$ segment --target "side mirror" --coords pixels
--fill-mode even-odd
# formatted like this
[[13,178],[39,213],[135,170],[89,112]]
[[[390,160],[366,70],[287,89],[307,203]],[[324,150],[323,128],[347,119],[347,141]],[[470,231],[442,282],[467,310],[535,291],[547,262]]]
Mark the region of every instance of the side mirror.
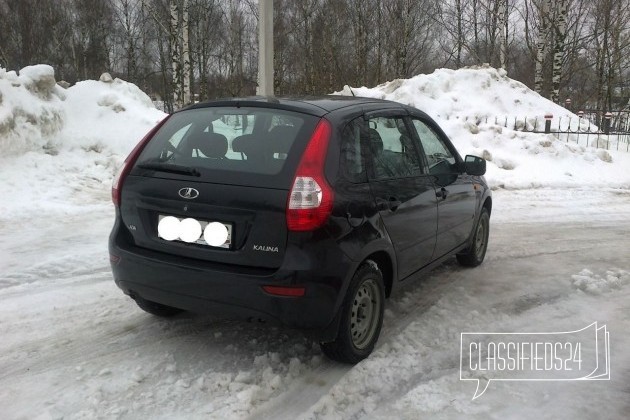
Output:
[[467,155],[465,158],[465,172],[470,175],[477,176],[483,176],[486,172],[486,162],[483,158],[471,155]]

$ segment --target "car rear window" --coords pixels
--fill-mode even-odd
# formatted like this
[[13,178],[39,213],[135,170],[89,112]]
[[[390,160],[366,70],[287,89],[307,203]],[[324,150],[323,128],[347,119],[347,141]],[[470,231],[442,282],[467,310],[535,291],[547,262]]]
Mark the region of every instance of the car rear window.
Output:
[[292,163],[298,160],[305,146],[306,141],[295,141],[299,139],[309,139],[318,119],[309,115],[284,110],[236,106],[234,107],[212,107],[188,110],[175,113],[158,132],[143,151],[135,166],[149,163],[165,165],[169,164],[194,168],[206,176],[221,175],[228,178],[236,176],[250,178],[254,176],[279,176],[294,169]]

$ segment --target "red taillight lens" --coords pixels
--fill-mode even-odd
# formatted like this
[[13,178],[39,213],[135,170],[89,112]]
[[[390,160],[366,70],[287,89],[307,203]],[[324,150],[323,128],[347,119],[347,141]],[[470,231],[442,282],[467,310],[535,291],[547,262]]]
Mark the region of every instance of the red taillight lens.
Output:
[[121,191],[124,180],[135,163],[140,154],[146,145],[152,138],[155,134],[168,119],[171,115],[168,115],[145,135],[145,137],[138,143],[127,157],[114,178],[112,185],[112,201],[116,207],[120,205]]
[[334,193],[324,174],[324,166],[329,142],[332,130],[331,125],[327,120],[321,119],[314,131],[298,166],[288,200],[286,211],[287,226],[290,231],[312,231],[322,226],[327,220],[332,211]]

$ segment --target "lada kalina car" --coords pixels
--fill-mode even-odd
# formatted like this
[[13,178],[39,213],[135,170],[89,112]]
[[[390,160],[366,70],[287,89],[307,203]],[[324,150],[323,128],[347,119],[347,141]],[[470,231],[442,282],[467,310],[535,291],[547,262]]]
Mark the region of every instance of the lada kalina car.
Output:
[[165,117],[132,151],[115,179],[111,193],[117,214],[108,247],[115,283],[144,310],[157,316],[172,316],[183,310],[273,321],[310,331],[328,357],[353,364],[370,355],[380,334],[386,300],[400,284],[421,276],[453,255],[464,266],[478,266],[483,260],[487,249],[492,198],[484,178],[485,160],[471,155],[463,159],[434,120],[420,110],[394,102],[368,98],[327,96],[314,98],[290,99],[259,97],[223,100],[196,104]]

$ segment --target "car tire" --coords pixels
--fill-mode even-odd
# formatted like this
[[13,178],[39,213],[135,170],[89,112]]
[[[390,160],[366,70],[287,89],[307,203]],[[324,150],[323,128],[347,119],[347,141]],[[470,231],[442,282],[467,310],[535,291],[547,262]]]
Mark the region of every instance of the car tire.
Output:
[[473,232],[473,236],[470,247],[463,252],[456,255],[458,261],[461,265],[471,267],[479,266],[484,260],[487,249],[489,233],[489,226],[490,228],[489,220],[490,218],[487,209],[483,207],[477,223]]
[[183,312],[183,310],[144,299],[139,296],[134,296],[133,298],[136,303],[140,308],[146,312],[156,316],[163,317],[171,317]]
[[375,262],[368,260],[359,267],[352,279],[345,297],[342,308],[340,324],[336,339],[331,342],[321,343],[321,348],[324,354],[330,358],[345,363],[355,364],[367,357],[373,350],[379,336],[382,325],[385,299],[383,275]]

